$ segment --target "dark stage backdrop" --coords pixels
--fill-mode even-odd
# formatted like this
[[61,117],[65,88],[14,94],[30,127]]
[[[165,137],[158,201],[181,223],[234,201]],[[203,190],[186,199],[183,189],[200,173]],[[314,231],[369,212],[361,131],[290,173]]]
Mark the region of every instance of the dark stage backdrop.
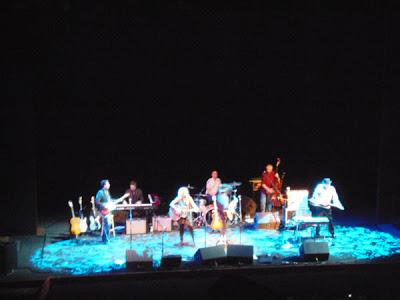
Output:
[[322,7],[315,2],[282,4],[263,8],[249,6],[201,6],[180,3],[156,5],[151,9],[135,4],[129,7],[77,1],[62,1],[22,7],[23,11],[33,12],[31,37],[35,54],[30,75],[37,85],[32,92],[36,126],[38,196],[39,214],[68,213],[67,200],[76,200],[82,195],[87,206],[90,195],[95,195],[100,178],[110,178],[112,195],[120,196],[131,179],[136,179],[145,193],[154,192],[170,202],[179,186],[190,184],[200,191],[213,168],[217,168],[223,181],[242,181],[241,193],[251,195],[248,179],[260,175],[266,163],[282,158],[281,170],[286,172],[285,186],[310,189],[323,177],[330,176],[348,210],[375,210],[383,75],[385,68],[385,24],[381,17],[385,10],[370,3],[356,8]]

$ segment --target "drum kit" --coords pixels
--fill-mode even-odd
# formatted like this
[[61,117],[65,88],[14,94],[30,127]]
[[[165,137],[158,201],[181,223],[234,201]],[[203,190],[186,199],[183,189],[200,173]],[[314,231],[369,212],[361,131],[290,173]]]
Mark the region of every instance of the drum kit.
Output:
[[[241,196],[237,194],[237,187],[243,183],[233,181],[235,182],[221,184],[217,195],[216,195],[218,202],[223,204],[227,225],[233,225],[238,224],[241,220]],[[193,225],[196,227],[201,227],[206,226],[211,228],[212,216],[214,212],[214,206],[210,200],[208,195],[199,193],[200,194],[194,194],[194,201],[197,205],[200,211],[197,215],[193,220]]]

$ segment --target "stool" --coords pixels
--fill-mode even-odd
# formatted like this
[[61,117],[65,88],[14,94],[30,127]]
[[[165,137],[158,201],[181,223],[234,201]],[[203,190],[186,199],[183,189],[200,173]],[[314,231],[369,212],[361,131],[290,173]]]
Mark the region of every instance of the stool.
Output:
[[[111,215],[109,217],[108,215],[109,221],[109,233],[112,233],[114,238],[116,234],[115,233],[114,217],[115,216]],[[102,217],[101,235],[101,236],[103,235],[104,225],[104,218],[106,217]]]

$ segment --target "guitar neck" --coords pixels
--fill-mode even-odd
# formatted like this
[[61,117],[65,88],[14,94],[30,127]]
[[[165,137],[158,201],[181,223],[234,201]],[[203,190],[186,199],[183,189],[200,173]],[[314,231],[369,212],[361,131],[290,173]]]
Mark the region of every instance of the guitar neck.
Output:
[[71,208],[72,218],[75,218],[75,214],[73,208],[74,207],[69,207]]

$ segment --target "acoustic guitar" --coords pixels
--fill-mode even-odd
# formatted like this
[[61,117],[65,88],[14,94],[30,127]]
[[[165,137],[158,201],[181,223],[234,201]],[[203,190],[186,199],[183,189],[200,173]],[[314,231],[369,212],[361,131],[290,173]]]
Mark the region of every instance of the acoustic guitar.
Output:
[[79,212],[80,220],[80,229],[81,233],[85,233],[86,232],[88,228],[87,221],[87,217],[83,217],[82,201],[82,197],[80,196],[78,201],[79,203],[80,208]]
[[74,212],[73,205],[72,201],[68,201],[68,205],[70,206],[71,210],[72,217],[70,220],[70,230],[71,234],[75,235],[77,238],[80,233],[81,233],[80,229],[80,225],[81,221],[80,218],[76,217]]
[[186,218],[191,217],[191,213],[196,212],[197,212],[197,210],[192,208],[190,208],[183,206],[184,207],[179,207],[179,209],[178,209],[174,207],[170,207],[169,214],[169,215],[173,221],[177,221],[181,218]]

